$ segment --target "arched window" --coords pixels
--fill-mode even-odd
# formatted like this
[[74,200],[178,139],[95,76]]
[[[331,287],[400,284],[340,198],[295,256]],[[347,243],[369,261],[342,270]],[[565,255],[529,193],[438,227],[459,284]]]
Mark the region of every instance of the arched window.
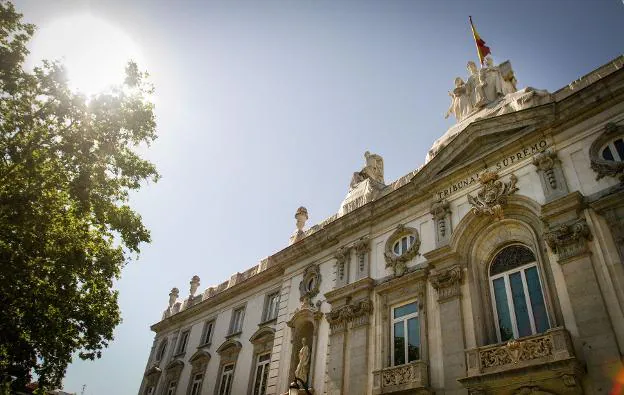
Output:
[[496,321],[498,341],[504,341],[543,332],[550,327],[544,300],[543,289],[535,256],[531,250],[521,245],[512,245],[501,250],[492,261],[489,274],[493,308]]
[[407,252],[412,245],[415,241],[415,238],[416,239],[414,235],[407,235],[402,237],[395,241],[392,248],[394,253],[398,256],[400,256]]
[[166,350],[167,346],[167,341],[166,339],[161,342],[161,343],[157,353],[156,361],[162,361],[165,355]]

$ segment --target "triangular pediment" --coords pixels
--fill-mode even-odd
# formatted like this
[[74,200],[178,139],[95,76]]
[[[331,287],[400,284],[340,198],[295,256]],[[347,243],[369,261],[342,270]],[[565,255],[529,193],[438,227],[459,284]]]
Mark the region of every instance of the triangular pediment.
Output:
[[550,104],[475,122],[469,125],[456,136],[431,159],[411,181],[417,183],[429,182],[442,177],[448,176],[456,170],[469,166],[485,157],[510,145],[553,121],[553,108]]

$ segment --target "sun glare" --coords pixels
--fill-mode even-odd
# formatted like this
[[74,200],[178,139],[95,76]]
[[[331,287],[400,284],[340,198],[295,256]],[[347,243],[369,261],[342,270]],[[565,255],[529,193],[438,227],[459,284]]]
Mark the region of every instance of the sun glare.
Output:
[[118,84],[123,82],[125,66],[129,60],[134,60],[142,67],[140,52],[129,36],[119,28],[103,20],[88,14],[80,14],[54,20],[47,24],[40,26],[32,42],[31,51],[31,59],[34,64],[39,63],[41,59],[57,59],[62,61],[66,66],[71,87],[86,94],[94,94],[106,88],[112,84]]

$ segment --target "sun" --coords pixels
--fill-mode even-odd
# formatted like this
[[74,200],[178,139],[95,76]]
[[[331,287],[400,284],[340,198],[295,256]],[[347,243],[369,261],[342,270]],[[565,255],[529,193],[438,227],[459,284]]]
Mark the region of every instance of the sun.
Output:
[[35,64],[39,63],[41,59],[57,59],[62,61],[66,67],[71,88],[89,95],[102,91],[112,84],[119,84],[123,82],[125,66],[129,60],[133,60],[141,66],[141,55],[138,47],[124,31],[113,24],[89,14],[78,14],[53,20],[46,24],[40,26],[32,41],[30,61]]

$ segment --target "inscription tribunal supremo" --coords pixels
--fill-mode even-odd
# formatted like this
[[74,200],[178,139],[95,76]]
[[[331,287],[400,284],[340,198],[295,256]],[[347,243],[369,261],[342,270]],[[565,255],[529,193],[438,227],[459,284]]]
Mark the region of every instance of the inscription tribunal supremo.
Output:
[[453,183],[443,190],[435,192],[438,199],[445,198],[454,193],[479,181],[479,175],[486,171],[499,171],[537,153],[545,150],[548,146],[548,142],[545,140],[541,140],[532,145],[524,148],[511,155],[501,159],[491,168],[487,168],[480,172],[478,172],[455,183]]

